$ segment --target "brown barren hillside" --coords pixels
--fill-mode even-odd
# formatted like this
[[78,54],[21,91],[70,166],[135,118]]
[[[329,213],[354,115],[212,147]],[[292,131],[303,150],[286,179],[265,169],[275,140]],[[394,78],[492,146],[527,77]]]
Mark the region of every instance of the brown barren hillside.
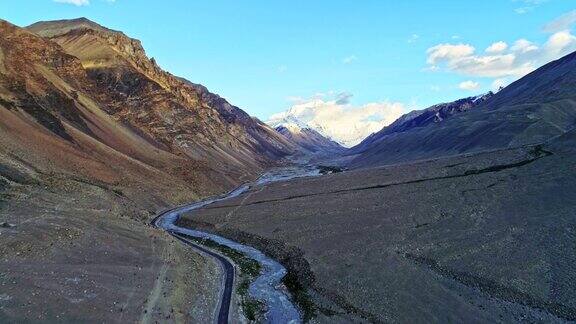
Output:
[[74,20],[37,23],[28,27],[28,29],[61,45],[66,52],[79,58],[87,73],[88,78],[96,84],[99,91],[93,94],[107,105],[109,113],[126,124],[139,129],[164,145],[180,151],[195,159],[207,160],[225,167],[253,169],[267,163],[269,159],[276,159],[290,153],[293,148],[286,140],[263,123],[255,119],[217,95],[211,93],[204,87],[174,76],[158,67],[155,60],[147,57],[139,41],[128,37],[120,32],[109,30],[84,18]]
[[[4,117],[0,122],[7,134],[0,140],[7,150],[36,167],[76,174],[113,184],[132,181],[138,183],[150,180],[152,184],[179,182],[197,192],[212,192],[226,188],[258,173],[260,169],[291,152],[293,147],[277,133],[219,97],[198,86],[174,77],[158,68],[153,61],[147,59],[139,42],[119,33],[100,27],[92,29],[78,26],[98,26],[84,19],[81,24],[58,22],[68,26],[66,34],[55,40],[63,46],[5,22],[1,22],[0,103]],[[38,26],[51,25],[45,22],[31,29],[38,32]]]
[[[166,316],[185,322],[210,322],[219,297],[220,271],[216,263],[173,241],[169,236],[149,227],[148,222],[161,209],[223,191],[255,176],[264,168],[274,164],[293,150],[293,146],[271,129],[202,87],[172,76],[147,59],[139,42],[101,27],[78,29],[67,27],[70,32],[52,40],[0,20],[0,256],[0,322],[108,322],[119,321],[136,322],[145,316],[146,321],[166,320]],[[97,25],[81,20],[89,26]]]
[[179,221],[181,225],[216,233],[261,249],[287,266],[292,287],[296,287],[306,311],[320,323],[418,323],[443,322],[455,323],[532,322],[563,323],[576,321],[576,252],[574,204],[576,197],[576,132],[572,131],[541,145],[441,158],[382,167],[361,169],[314,178],[306,178],[254,187],[245,194],[195,210]]

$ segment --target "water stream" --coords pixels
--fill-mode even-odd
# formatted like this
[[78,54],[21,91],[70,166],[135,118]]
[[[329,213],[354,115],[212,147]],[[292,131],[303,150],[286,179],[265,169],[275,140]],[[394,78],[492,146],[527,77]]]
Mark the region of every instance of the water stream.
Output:
[[303,177],[315,176],[320,175],[320,170],[314,166],[298,166],[300,167],[280,168],[266,173],[251,184],[245,184],[224,195],[210,198],[174,209],[160,216],[155,222],[156,226],[169,232],[178,233],[201,239],[209,239],[238,251],[255,260],[261,265],[260,275],[252,282],[249,288],[250,296],[266,304],[266,321],[270,323],[301,323],[301,315],[284,290],[279,289],[282,278],[286,275],[287,271],[281,264],[270,258],[260,251],[256,249],[214,234],[177,226],[176,223],[181,215],[206,206],[213,203],[233,198],[244,193],[254,186],[261,185]]

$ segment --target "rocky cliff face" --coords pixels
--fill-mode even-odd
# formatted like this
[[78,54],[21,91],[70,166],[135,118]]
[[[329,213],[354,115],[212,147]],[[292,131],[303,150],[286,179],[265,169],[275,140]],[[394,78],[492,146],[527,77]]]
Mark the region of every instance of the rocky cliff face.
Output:
[[131,39],[122,33],[110,30],[84,19],[79,20],[37,23],[26,30],[4,21],[0,22],[0,153],[0,165],[13,163],[33,168],[44,174],[58,174],[89,179],[107,186],[118,186],[141,193],[148,190],[173,202],[181,202],[194,197],[223,190],[256,175],[261,170],[294,151],[294,146],[273,130],[203,87],[175,77],[159,68],[153,59],[148,59],[139,41]]
[[90,80],[94,85],[91,94],[106,104],[107,112],[126,125],[141,132],[144,137],[151,138],[174,151],[184,154],[193,159],[205,161],[229,169],[257,169],[293,152],[294,147],[272,129],[255,119],[217,95],[210,92],[204,87],[175,76],[161,69],[154,60],[147,57],[140,41],[131,38],[120,32],[111,30],[85,19],[48,22],[42,22],[29,26],[29,30],[60,45],[66,53],[79,59]]

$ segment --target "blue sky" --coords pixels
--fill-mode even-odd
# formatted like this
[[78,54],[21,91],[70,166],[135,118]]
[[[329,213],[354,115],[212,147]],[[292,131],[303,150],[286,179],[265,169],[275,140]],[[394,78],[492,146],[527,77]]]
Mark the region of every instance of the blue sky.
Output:
[[[72,18],[84,16],[110,28],[121,30],[130,36],[141,40],[149,56],[153,56],[162,67],[175,74],[204,85],[253,115],[265,120],[270,116],[311,99],[329,102],[339,94],[347,94],[346,104],[353,108],[375,103],[400,103],[405,111],[488,91],[497,83],[507,83],[554,55],[554,50],[524,57],[522,62],[495,62],[496,66],[474,67],[469,64],[483,63],[500,54],[502,60],[534,46],[541,50],[556,32],[569,30],[558,39],[562,44],[572,41],[573,22],[569,16],[555,28],[549,24],[576,9],[575,0],[499,0],[469,1],[455,0],[433,1],[426,0],[386,1],[379,0],[349,1],[254,1],[213,0],[209,1],[59,0],[63,2],[85,2],[81,6],[46,0],[9,0],[0,2],[0,17],[21,26],[41,20]],[[507,43],[494,46],[489,53],[484,50],[498,41]],[[519,39],[530,43],[516,44]],[[493,72],[495,68],[508,73]]]

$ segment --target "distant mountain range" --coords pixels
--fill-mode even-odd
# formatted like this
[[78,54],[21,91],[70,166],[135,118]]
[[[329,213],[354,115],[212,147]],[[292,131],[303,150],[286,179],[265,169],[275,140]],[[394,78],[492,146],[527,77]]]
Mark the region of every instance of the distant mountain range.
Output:
[[415,128],[418,128],[441,122],[456,114],[469,110],[478,106],[485,101],[493,96],[493,91],[482,95],[464,98],[452,102],[437,104],[425,109],[412,111],[400,117],[395,121],[378,132],[372,134],[366,138],[359,144],[352,148],[350,152],[362,152],[388,135],[405,132]]
[[268,124],[281,134],[289,141],[297,146],[301,151],[311,153],[323,152],[342,153],[345,149],[343,146],[326,135],[321,133],[316,129],[297,118],[292,116],[288,116],[277,120],[267,121]]
[[313,153],[320,152],[325,152],[340,153],[346,149],[338,143],[324,136],[312,128],[301,125],[297,123],[283,123],[275,126],[275,130],[284,136],[289,141],[299,146],[301,150]]
[[352,167],[365,167],[426,159],[459,154],[541,143],[549,139],[563,134],[573,129],[576,124],[576,52],[545,65],[520,79],[495,94],[489,93],[483,96],[463,99],[450,103],[437,105],[421,111],[413,112],[403,116],[392,124],[367,138],[361,143],[347,152]]
[[383,124],[379,121],[366,121],[369,117],[363,119],[357,116],[352,112],[363,110],[347,106],[347,102],[337,99],[329,100],[313,99],[295,105],[285,111],[273,115],[265,122],[269,125],[274,128],[280,125],[289,124],[294,124],[303,129],[311,129],[327,139],[336,142],[342,146],[348,148],[360,143],[371,132],[378,131]]

